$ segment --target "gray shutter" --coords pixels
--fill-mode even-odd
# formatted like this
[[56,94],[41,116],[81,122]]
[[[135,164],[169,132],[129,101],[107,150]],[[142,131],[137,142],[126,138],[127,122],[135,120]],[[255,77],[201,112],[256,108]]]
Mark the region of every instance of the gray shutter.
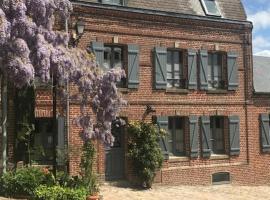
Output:
[[104,59],[104,44],[101,42],[91,42],[91,48],[96,57],[96,60],[99,67],[103,67]]
[[65,148],[65,117],[61,116],[60,115],[57,119],[58,132],[57,143],[57,161],[58,165],[64,165],[65,163],[65,153],[66,155]]
[[261,114],[260,117],[260,130],[261,140],[261,144],[262,152],[270,152],[270,143],[269,126],[269,114]]
[[129,44],[128,47],[128,88],[138,88],[139,84],[139,47],[140,46],[136,45]]
[[234,52],[228,52],[227,57],[227,63],[228,85],[228,90],[236,90],[238,87],[238,71],[237,58],[237,54]]
[[207,50],[200,50],[200,60],[199,58],[200,66],[200,89],[203,90],[208,90],[208,54]]
[[230,116],[229,119],[229,129],[230,147],[230,155],[239,155],[240,153],[240,140],[239,123],[240,121],[238,116]]
[[189,120],[190,134],[190,157],[193,158],[197,158],[199,153],[199,144],[198,139],[199,141],[198,128],[198,117],[196,116],[189,116]]
[[[167,140],[163,137],[161,137],[159,141],[162,152],[163,152],[164,158],[165,159],[167,160],[169,158],[169,154]],[[159,116],[161,117],[157,117],[157,124],[160,129],[164,129],[167,133],[168,131],[168,117],[166,116]]]
[[202,150],[202,156],[205,157],[210,157],[211,153],[210,138],[211,140],[210,123],[210,117],[208,116],[202,116],[201,119],[201,134]]
[[166,89],[167,85],[167,71],[166,67],[167,63],[167,49],[163,47],[155,47],[154,52],[154,56],[155,74],[155,88],[158,89]]
[[197,54],[195,50],[189,49],[188,52],[188,89],[197,89]]

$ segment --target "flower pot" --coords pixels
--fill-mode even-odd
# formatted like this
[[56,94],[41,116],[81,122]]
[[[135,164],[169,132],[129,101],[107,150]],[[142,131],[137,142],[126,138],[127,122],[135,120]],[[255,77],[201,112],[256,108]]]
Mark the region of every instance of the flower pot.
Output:
[[91,195],[87,196],[86,200],[99,200],[99,196],[97,195]]

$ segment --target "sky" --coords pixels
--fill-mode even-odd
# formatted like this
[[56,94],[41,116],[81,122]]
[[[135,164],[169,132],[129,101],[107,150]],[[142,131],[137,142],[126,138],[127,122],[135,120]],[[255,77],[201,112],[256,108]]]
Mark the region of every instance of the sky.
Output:
[[241,0],[244,5],[248,19],[248,20],[253,22],[254,29],[253,30],[253,53],[256,55],[266,56],[270,57],[270,0]]

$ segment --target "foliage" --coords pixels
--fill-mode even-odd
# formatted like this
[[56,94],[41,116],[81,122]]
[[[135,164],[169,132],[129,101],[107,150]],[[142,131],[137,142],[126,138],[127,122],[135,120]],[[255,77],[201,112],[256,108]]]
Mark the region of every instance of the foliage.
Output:
[[85,200],[87,195],[87,192],[85,188],[78,188],[74,189],[60,186],[58,185],[52,186],[40,185],[35,191],[35,199],[40,200]]
[[57,176],[56,180],[57,184],[58,184],[63,187],[76,188],[86,187],[85,186],[84,182],[81,176],[69,176],[67,173],[63,172],[58,172],[56,178]]
[[93,165],[95,152],[95,148],[92,142],[92,141],[88,140],[90,141],[85,142],[83,146],[81,161],[82,177],[83,182],[88,191],[87,190],[88,194],[92,195],[98,192],[98,188],[97,179],[95,174],[93,171]]
[[139,179],[141,184],[145,187],[150,188],[152,185],[155,176],[155,172],[162,166],[163,156],[158,142],[160,135],[160,133],[155,125],[150,124],[143,122],[136,122],[128,124],[128,131],[129,135],[128,146],[128,156],[133,163],[133,167],[135,172]]
[[27,167],[29,168],[25,168],[19,169],[15,171],[11,171],[4,174],[0,179],[0,194],[4,196],[10,197],[11,196],[22,195],[33,196],[36,188],[40,185],[44,184],[49,185],[53,185],[55,182],[54,178],[48,170],[43,170],[39,168]]
[[[111,133],[111,123],[115,118],[121,107],[125,103],[118,94],[116,84],[124,75],[124,71],[120,69],[117,70],[113,69],[103,73],[98,67],[95,59],[93,55],[84,50],[68,47],[69,37],[68,33],[54,30],[55,18],[59,18],[63,21],[68,19],[73,5],[67,0],[5,0],[0,10],[0,57],[3,61],[1,68],[1,73],[5,74],[14,85],[19,88],[33,84],[34,77],[37,76],[44,82],[48,82],[52,76],[60,82],[68,82],[76,86],[78,90],[78,94],[75,98],[80,102],[81,108],[81,114],[76,120],[77,125],[83,129],[81,136],[85,141],[93,138],[102,140],[107,145],[112,145],[114,139]],[[58,88],[63,98],[67,97],[67,91],[63,88]],[[90,117],[91,110],[86,108],[90,105],[95,116],[95,121]]]

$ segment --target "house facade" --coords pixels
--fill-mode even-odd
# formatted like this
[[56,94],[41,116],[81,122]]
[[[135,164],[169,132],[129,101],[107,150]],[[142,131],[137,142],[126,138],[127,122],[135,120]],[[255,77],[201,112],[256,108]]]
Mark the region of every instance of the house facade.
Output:
[[[121,111],[120,116],[129,122],[143,120],[157,124],[161,128],[167,131],[168,135],[159,142],[165,159],[162,169],[157,172],[156,183],[169,184],[208,185],[213,183],[228,182],[235,184],[267,184],[270,177],[268,167],[270,162],[269,123],[269,103],[267,94],[261,94],[255,93],[253,85],[252,24],[247,21],[244,9],[240,0],[174,0],[170,1],[156,0],[143,1],[139,0],[84,0],[77,1],[73,0],[74,12],[68,23],[69,31],[74,32],[77,23],[82,20],[85,24],[84,32],[79,38],[77,46],[84,49],[88,48],[96,55],[98,64],[105,69],[120,67],[126,71],[127,76],[118,87],[123,97],[129,104]],[[126,179],[131,181],[135,179],[131,162],[126,157],[126,142],[128,134],[124,128],[115,128],[114,133],[116,141],[113,147],[109,149],[105,148],[102,143],[97,142],[96,169],[102,180],[111,180]],[[75,102],[68,102],[68,118],[64,117],[64,113],[58,108],[58,146],[64,149],[68,145],[68,169],[71,174],[77,174],[80,169],[79,147],[83,144],[79,136],[80,129],[71,122],[80,113],[80,106]],[[36,140],[38,144],[45,146],[49,156],[52,139],[51,119],[52,115],[52,101],[51,90],[45,88],[36,92],[36,100],[35,115],[39,136]],[[14,155],[14,134],[9,134],[9,158],[12,162]],[[15,110],[10,106],[10,121],[14,118]],[[9,133],[15,132],[13,127],[9,125]]]

